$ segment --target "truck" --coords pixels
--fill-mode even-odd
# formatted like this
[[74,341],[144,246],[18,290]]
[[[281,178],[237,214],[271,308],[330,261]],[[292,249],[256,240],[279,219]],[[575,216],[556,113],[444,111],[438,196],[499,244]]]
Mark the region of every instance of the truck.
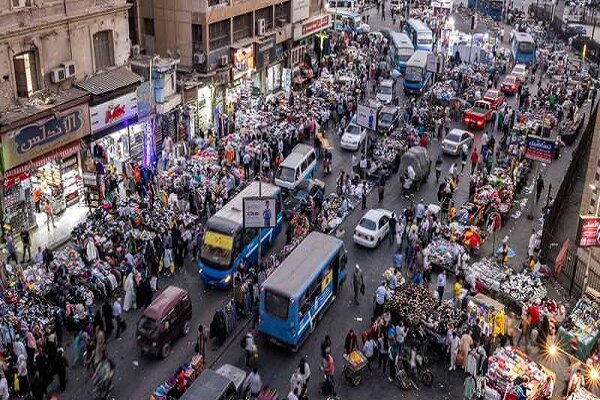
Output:
[[492,106],[488,101],[480,100],[475,102],[473,107],[469,109],[465,110],[463,117],[463,121],[465,125],[474,127],[477,129],[483,129],[486,124],[494,119],[496,115],[496,113]]

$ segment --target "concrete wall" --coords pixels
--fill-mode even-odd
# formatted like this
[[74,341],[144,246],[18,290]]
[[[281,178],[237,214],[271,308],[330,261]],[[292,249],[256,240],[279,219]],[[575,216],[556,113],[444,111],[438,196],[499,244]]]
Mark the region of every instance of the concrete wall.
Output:
[[[130,54],[130,46],[127,7],[125,0],[67,0],[65,13],[65,5],[62,0],[58,1],[32,0],[37,2],[37,7],[28,9],[10,10],[10,0],[0,0],[0,9],[6,10],[0,13],[0,110],[5,110],[18,105],[14,72],[13,56],[26,51],[37,51],[38,77],[41,90],[45,89],[52,93],[72,86],[75,81],[83,80],[97,72],[95,65],[93,49],[93,35],[99,31],[112,30],[115,66],[121,66],[127,62]],[[73,60],[76,65],[76,77],[57,84],[50,83],[50,70],[69,60]]]

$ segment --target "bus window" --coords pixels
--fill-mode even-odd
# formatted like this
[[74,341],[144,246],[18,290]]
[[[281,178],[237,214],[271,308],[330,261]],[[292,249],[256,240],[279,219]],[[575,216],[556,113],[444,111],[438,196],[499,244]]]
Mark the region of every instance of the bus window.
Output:
[[288,318],[289,300],[288,298],[273,292],[267,290],[265,294],[265,308],[268,313],[273,316],[280,319],[285,320]]
[[315,162],[316,157],[314,152],[310,152],[308,156],[308,162],[309,164],[313,162],[314,160]]
[[258,233],[258,230],[253,228],[246,228],[242,236],[242,247],[243,247],[247,246]]
[[529,54],[533,52],[534,45],[530,42],[520,42],[518,45],[518,51],[525,54]]
[[306,171],[308,166],[308,162],[307,159],[304,159],[301,164],[301,168],[304,173]]
[[283,181],[290,182],[294,182],[294,171],[292,168],[286,167],[280,167],[277,172],[277,174],[276,178],[277,178]]
[[303,295],[299,307],[299,320],[301,320],[310,307],[313,305],[317,298],[320,293],[320,279],[316,279],[315,281],[311,283]]

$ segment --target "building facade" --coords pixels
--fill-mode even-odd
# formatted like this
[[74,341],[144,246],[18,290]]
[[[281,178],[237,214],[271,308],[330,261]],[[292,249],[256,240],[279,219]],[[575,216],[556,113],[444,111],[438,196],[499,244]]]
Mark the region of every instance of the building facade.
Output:
[[[0,199],[3,219],[14,235],[21,230],[47,225],[43,207],[47,204],[53,209],[58,224],[77,223],[85,214],[81,206],[89,202],[92,193],[89,188],[92,179],[97,193],[101,197],[106,168],[115,158],[107,151],[91,154],[100,131],[108,134],[119,128],[119,124],[138,121],[138,101],[135,95],[143,78],[131,72],[126,66],[129,60],[131,48],[129,33],[128,11],[131,6],[124,0],[0,0],[0,126],[2,187]],[[113,143],[112,151],[124,153],[123,146]],[[127,137],[127,153],[131,141]]]

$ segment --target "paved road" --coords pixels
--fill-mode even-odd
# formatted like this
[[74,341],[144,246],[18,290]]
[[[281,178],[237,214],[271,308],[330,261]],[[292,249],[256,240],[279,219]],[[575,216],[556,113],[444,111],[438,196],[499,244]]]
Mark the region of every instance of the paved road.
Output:
[[[327,333],[333,337],[333,353],[336,358],[338,368],[341,368],[342,340],[350,326],[362,332],[371,315],[371,297],[385,267],[391,263],[393,249],[385,242],[376,250],[367,250],[359,248],[352,243],[352,230],[363,213],[356,209],[347,219],[343,225],[350,267],[357,263],[363,267],[367,294],[361,305],[357,307],[351,304],[351,289],[348,284],[322,321],[297,354],[292,354],[272,345],[260,342],[260,359],[264,381],[287,393],[289,377],[301,356],[307,357],[315,373],[313,381],[321,380],[316,370],[320,342]],[[164,361],[141,356],[135,342],[135,324],[140,314],[140,310],[127,313],[128,329],[121,341],[111,340],[108,345],[109,355],[115,360],[117,369],[114,393],[117,399],[147,399],[157,385],[171,375],[179,365],[190,360],[193,354],[193,334],[174,343],[170,357]],[[206,289],[197,279],[197,268],[191,260],[187,260],[185,269],[172,278],[161,278],[158,286],[163,288],[171,283],[185,288],[192,294],[194,314],[192,327],[201,323],[208,326],[216,309],[226,303],[230,297],[230,292]],[[458,399],[462,392],[463,373],[449,373],[442,364],[435,368],[435,385],[430,389],[410,392],[410,398]],[[399,393],[397,388],[391,388],[386,381],[375,373],[373,377],[368,377],[361,387],[350,390],[343,384],[339,385],[342,398],[363,399],[374,394],[379,398],[388,398]],[[74,399],[90,398],[88,381],[90,376],[80,367],[68,371],[69,380],[67,391],[61,398]],[[399,212],[408,204],[400,196],[396,177],[392,177],[387,186],[384,201],[379,205],[375,192],[368,198],[368,207],[383,207]],[[339,140],[330,135],[330,139],[334,145],[333,174],[324,178],[320,169],[318,175],[327,182],[328,192],[334,190],[337,171],[350,169],[351,153],[339,151]],[[243,365],[244,361],[238,344],[236,339],[217,362]],[[417,193],[417,200],[423,198],[425,202],[436,202],[437,187],[433,178]],[[462,179],[456,194],[457,203],[461,204],[467,197],[469,179]],[[373,14],[369,21],[375,30],[391,26],[391,17],[383,22]],[[208,360],[213,362],[223,349],[219,349],[211,343],[209,347]],[[433,160],[440,152],[439,143],[433,141],[430,146]],[[468,19],[459,15],[456,19],[459,28],[466,30]],[[444,156],[444,171],[448,170],[454,158]],[[312,383],[310,391],[315,398],[316,384]],[[281,236],[275,248],[281,247]],[[480,134],[475,138],[478,146]]]

